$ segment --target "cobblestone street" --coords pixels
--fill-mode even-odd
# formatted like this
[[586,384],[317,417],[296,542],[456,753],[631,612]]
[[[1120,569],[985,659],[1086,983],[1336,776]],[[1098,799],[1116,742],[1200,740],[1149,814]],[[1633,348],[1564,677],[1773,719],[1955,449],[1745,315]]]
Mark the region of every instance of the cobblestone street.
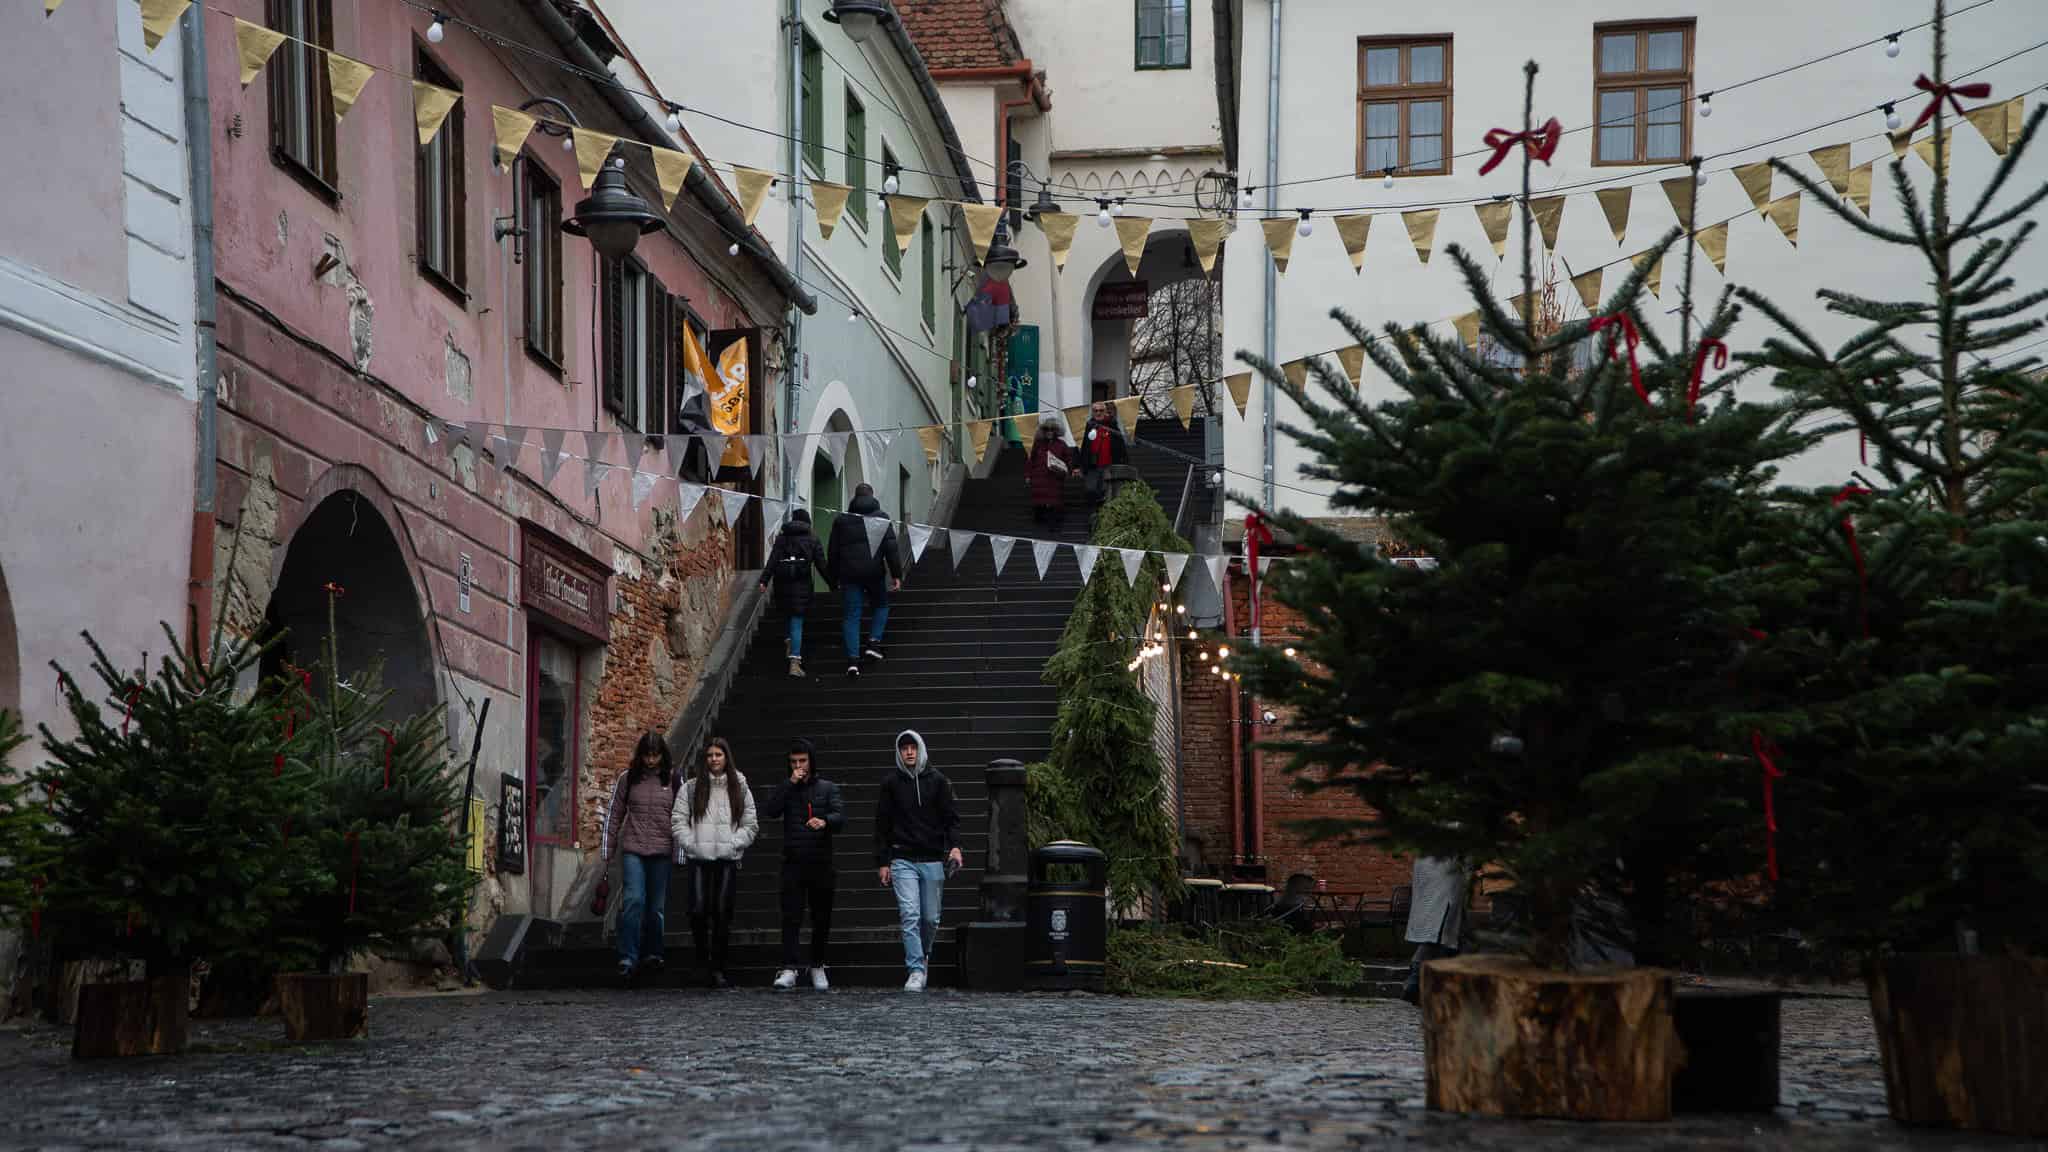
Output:
[[1738,1147],[1881,1149],[2019,1146],[1906,1131],[1888,1122],[1866,1006],[1860,999],[1792,999],[1784,1005],[1783,1106],[1774,1118],[1696,1118],[1658,1126],[1488,1122],[1433,1115],[1424,1109],[1417,1014],[1399,1001],[1318,1001],[1266,1004],[856,992],[784,995],[744,993],[565,993],[377,1000],[369,1042],[324,1048],[285,1048],[276,1020],[195,1025],[193,1053],[181,1058],[75,1066],[57,1031],[0,1036],[0,1079],[8,1088],[0,1147],[51,1149],[514,1149],[773,1149],[1332,1148],[1379,1145],[1431,1148]]

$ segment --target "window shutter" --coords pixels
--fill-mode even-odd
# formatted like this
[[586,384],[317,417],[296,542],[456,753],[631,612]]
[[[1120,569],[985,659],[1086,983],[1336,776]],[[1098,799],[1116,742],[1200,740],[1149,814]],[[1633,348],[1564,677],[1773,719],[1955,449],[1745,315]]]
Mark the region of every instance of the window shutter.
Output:
[[465,103],[458,98],[444,128],[450,172],[449,187],[452,200],[450,215],[451,277],[458,287],[467,287],[466,272],[467,222],[466,199],[466,142],[463,127]]
[[658,434],[666,424],[669,407],[667,403],[669,376],[669,321],[672,311],[670,295],[661,284],[650,276],[645,324],[647,344],[647,367],[642,414],[642,430],[650,434]]
[[601,358],[601,376],[605,408],[622,413],[625,407],[623,310],[624,304],[623,269],[618,261],[601,258],[601,302],[603,339]]

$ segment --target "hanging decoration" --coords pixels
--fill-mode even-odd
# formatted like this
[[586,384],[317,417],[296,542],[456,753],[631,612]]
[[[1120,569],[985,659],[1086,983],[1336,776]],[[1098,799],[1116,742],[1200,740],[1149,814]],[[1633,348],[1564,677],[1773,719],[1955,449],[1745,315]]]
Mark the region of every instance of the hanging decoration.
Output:
[[734,165],[733,170],[744,226],[751,228],[766,198],[767,192],[777,178],[773,173],[742,166]]
[[1017,541],[1015,537],[992,533],[988,536],[994,559],[994,573],[1000,576]]
[[1690,175],[1663,180],[1660,183],[1679,223],[1690,228],[1693,220],[1695,189],[1695,177]]
[[1095,565],[1099,555],[1099,546],[1082,544],[1074,546],[1075,556],[1084,588],[1090,582]]
[[1732,171],[1758,211],[1762,212],[1771,195],[1773,180],[1773,170],[1769,160],[1735,167]]
[[1337,351],[1338,359],[1354,389],[1362,388],[1362,372],[1365,355],[1365,350],[1363,344],[1352,344]]
[[580,183],[586,191],[590,189],[618,140],[616,136],[580,128],[571,128]]
[[1485,176],[1501,163],[1515,144],[1521,143],[1528,155],[1549,165],[1562,133],[1562,125],[1554,116],[1537,129],[1511,133],[1504,129],[1496,128],[1489,130],[1483,138],[1483,144],[1495,151],[1479,171],[1479,176]]
[[1776,764],[1776,745],[1766,739],[1758,729],[1753,729],[1751,734],[1753,751],[1762,771],[1764,818],[1766,834],[1766,873],[1774,883],[1780,879],[1777,852],[1777,837],[1778,827],[1775,816],[1773,783],[1785,775]]
[[1266,243],[1277,271],[1281,274],[1285,273],[1298,227],[1297,221],[1291,218],[1263,220],[1261,224]]
[[900,255],[906,253],[921,224],[929,198],[898,194],[884,197],[888,207],[895,241]]
[[[1644,282],[1651,296],[1661,296],[1661,277],[1663,262],[1663,252],[1654,252],[1654,261],[1650,263],[1650,269]],[[1653,253],[1648,250],[1631,258],[1633,265],[1639,270],[1646,261],[1651,261]]]
[[1642,380],[1637,354],[1640,336],[1631,316],[1625,312],[1615,312],[1597,317],[1589,324],[1588,335],[1594,334],[1611,327],[1617,328],[1620,338],[1609,337],[1607,359],[1619,358],[1625,352],[1629,364],[1631,385],[1645,405],[1651,402]]
[[1870,213],[1870,208],[1874,160],[1851,169],[1849,183],[1848,200],[1862,212],[1867,218]]
[[998,223],[1004,211],[1002,205],[972,203],[959,205],[965,219],[967,233],[977,265],[984,263]]
[[1136,278],[1143,258],[1147,236],[1153,222],[1150,217],[1125,215],[1116,217],[1113,221],[1120,247],[1131,275]]
[[1251,627],[1256,634],[1260,629],[1262,622],[1262,569],[1260,563],[1260,549],[1275,544],[1275,536],[1263,517],[1255,511],[1245,516],[1243,542],[1245,552]]
[[326,54],[331,104],[338,123],[353,106],[375,70],[370,65],[329,50]]
[[538,121],[537,117],[516,109],[493,105],[492,110],[494,147],[496,152],[507,164],[520,153],[527,138]]
[[1562,195],[1531,200],[1530,207],[1547,252],[1555,250],[1566,198]]
[[1120,398],[1113,402],[1113,407],[1127,439],[1136,438],[1136,423],[1142,414],[1142,397],[1134,395]]
[[1948,175],[1949,162],[1953,155],[1953,147],[1950,139],[1953,129],[1940,133],[1940,148],[1936,147],[1936,137],[1932,135],[1914,142],[1913,150],[1932,171],[1936,170],[1937,153],[1940,161],[1938,176],[1945,180]]
[[1598,309],[1605,268],[1597,267],[1589,271],[1573,277],[1571,281],[1588,313],[1596,313]]
[[852,190],[849,185],[813,180],[810,185],[816,220],[822,239],[829,240],[841,217],[846,203]]
[[276,50],[287,38],[281,32],[235,17],[233,21],[240,67],[240,85],[245,89],[260,73]]
[[1432,250],[1435,231],[1440,212],[1439,208],[1403,212],[1402,217],[1410,239],[1422,264],[1428,265]]
[[1223,381],[1231,399],[1239,413],[1241,419],[1245,418],[1250,389],[1251,372],[1241,372],[1225,375]]
[[1079,219],[1076,215],[1064,213],[1043,213],[1038,218],[1038,225],[1047,242],[1056,271],[1062,271],[1069,255]]
[[1618,188],[1600,189],[1595,193],[1617,244],[1624,243],[1632,195],[1632,188],[1625,186]]
[[1696,232],[1696,241],[1713,263],[1718,273],[1725,275],[1725,265],[1730,223],[1723,221]]
[[971,548],[973,542],[978,534],[972,531],[954,529],[948,531],[948,550],[952,560],[953,569],[957,572],[960,564]]
[[661,191],[663,207],[667,210],[672,210],[696,158],[690,153],[671,149],[655,147],[651,151],[658,184]]
[[[1795,191],[1787,196],[1771,201],[1761,209],[1762,215],[1776,225],[1789,243],[1796,247],[1799,227],[1800,195]],[[1867,194],[1868,188],[1866,183],[1864,200],[1861,206],[1867,212]],[[1867,180],[1869,169],[1867,165],[1855,171],[1862,172]]]
[[1847,192],[1847,176],[1851,154],[1850,144],[1844,143],[1811,150],[1808,155],[1839,196]]
[[1212,275],[1216,258],[1228,228],[1228,221],[1222,219],[1196,218],[1187,221],[1186,225],[1195,254],[1205,276]]
[[936,425],[917,428],[919,438],[927,464],[934,464],[940,459],[942,446],[942,429]]
[[980,420],[967,423],[970,442],[977,462],[984,459],[993,421]]
[[1190,427],[1196,400],[1196,388],[1192,385],[1174,388],[1171,393],[1176,415],[1184,430]]
[[[1858,607],[1861,632],[1865,639],[1869,638],[1868,610],[1868,582],[1865,561],[1861,550],[1852,510],[1844,512],[1840,522],[1858,579],[1859,586]],[[1856,496],[1874,495],[1871,489],[1859,485],[1851,484],[1843,487],[1832,499],[1831,505],[1838,508]]]
[[1348,214],[1335,217],[1334,222],[1337,232],[1346,252],[1354,266],[1354,275],[1361,273],[1372,217],[1368,214]]
[[1454,319],[1453,324],[1461,342],[1466,349],[1476,353],[1478,346],[1481,322],[1481,313],[1475,310],[1462,314]]
[[419,145],[423,148],[429,145],[439,133],[448,115],[460,98],[460,93],[415,79],[412,84],[414,109]]
[[1715,370],[1725,369],[1728,358],[1728,349],[1725,343],[1717,339],[1703,339],[1695,354],[1688,389],[1686,407],[1687,422],[1692,423],[1702,387],[1704,373],[1711,358]]
[[141,20],[145,49],[152,52],[176,24],[190,5],[191,0],[140,0]]
[[1967,113],[1960,102],[1960,98],[1985,99],[1991,95],[1992,87],[1988,82],[1977,82],[1959,85],[1944,83],[1937,84],[1922,73],[1913,81],[1916,89],[1928,93],[1930,98],[1918,117],[1906,130],[1909,135],[1931,120],[1937,113],[1945,97],[1959,117],[1967,117]]
[[1498,259],[1504,258],[1506,241],[1508,236],[1514,203],[1508,199],[1473,206],[1475,214]]

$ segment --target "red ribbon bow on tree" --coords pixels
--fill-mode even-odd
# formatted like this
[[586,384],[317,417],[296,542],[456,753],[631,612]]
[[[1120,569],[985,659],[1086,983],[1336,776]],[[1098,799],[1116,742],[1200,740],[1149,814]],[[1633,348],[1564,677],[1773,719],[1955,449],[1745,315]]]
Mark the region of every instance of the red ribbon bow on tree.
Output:
[[[1859,617],[1862,634],[1867,640],[1869,634],[1867,608],[1867,575],[1864,558],[1861,552],[1852,512],[1844,512],[1841,523],[1859,581]],[[1873,495],[1870,489],[1853,484],[1845,486],[1832,498],[1831,505],[1838,507],[1857,495]]]
[[329,581],[323,585],[323,590],[331,596],[339,598],[345,596],[345,589],[337,583]]
[[384,787],[388,790],[391,786],[392,759],[395,746],[395,736],[390,728],[380,727],[376,730],[382,735],[384,743]]
[[1766,871],[1773,883],[1779,879],[1776,836],[1778,829],[1775,814],[1773,782],[1786,774],[1775,763],[1776,745],[1764,737],[1760,730],[1752,729],[1752,746],[1754,754],[1763,770],[1763,792],[1766,839]]
[[1937,84],[1924,74],[1915,79],[1915,88],[1930,94],[1929,102],[1912,125],[1901,134],[1901,138],[1909,136],[1932,118],[1937,112],[1944,97],[1950,102],[1959,117],[1965,114],[1959,98],[1983,99],[1989,97],[1993,88],[1987,81],[1963,85]]
[[1619,356],[1625,346],[1633,388],[1645,404],[1650,404],[1650,399],[1643,384],[1637,354],[1640,336],[1631,316],[1625,312],[1616,312],[1594,318],[1588,329],[1589,335],[1611,327],[1619,327],[1622,338],[1621,343],[1610,343],[1608,350],[1608,359]]
[[1549,165],[1562,133],[1562,125],[1554,116],[1538,129],[1512,133],[1500,128],[1490,129],[1483,138],[1484,145],[1495,150],[1492,155],[1479,171],[1480,176],[1486,175],[1501,163],[1515,144],[1520,143],[1532,157]]
[[1704,373],[1711,353],[1715,370],[1725,369],[1728,359],[1728,348],[1721,340],[1706,339],[1701,342],[1696,352],[1688,391],[1686,412],[1688,424],[1693,422],[1695,409],[1702,386]]
[[1259,513],[1254,512],[1247,514],[1244,522],[1249,594],[1252,607],[1252,626],[1256,629],[1260,626],[1261,610],[1259,594],[1259,553],[1262,546],[1269,546],[1275,543],[1275,537]]
[[142,687],[139,683],[130,686],[124,694],[125,699],[124,714],[120,732],[123,737],[127,735],[135,705],[138,701],[142,693]]

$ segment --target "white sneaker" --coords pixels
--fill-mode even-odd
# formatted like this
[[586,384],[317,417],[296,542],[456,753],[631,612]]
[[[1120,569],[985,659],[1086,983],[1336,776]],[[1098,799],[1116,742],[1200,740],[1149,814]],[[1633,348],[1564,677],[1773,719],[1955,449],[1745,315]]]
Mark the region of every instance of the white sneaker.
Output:
[[921,992],[926,989],[927,977],[926,970],[911,970],[904,986],[905,992]]
[[789,990],[795,987],[798,975],[796,969],[786,968],[779,971],[773,982],[773,988],[780,990]]
[[812,988],[817,991],[828,991],[830,987],[825,968],[821,967],[812,967],[810,971]]

